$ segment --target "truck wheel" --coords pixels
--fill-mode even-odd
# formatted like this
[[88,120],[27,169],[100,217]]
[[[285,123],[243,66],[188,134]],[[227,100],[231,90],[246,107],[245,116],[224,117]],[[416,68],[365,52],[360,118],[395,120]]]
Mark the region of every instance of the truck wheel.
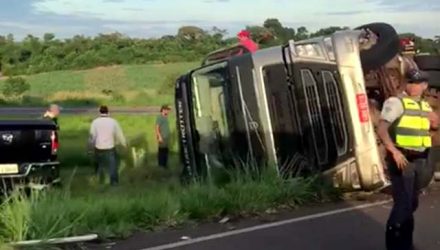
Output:
[[428,159],[428,168],[433,168],[434,172],[434,178],[436,181],[440,181],[440,146],[433,146],[435,147],[431,148],[430,153]]
[[400,45],[399,37],[395,29],[391,25],[384,23],[371,23],[355,28],[358,30],[364,29],[368,29],[375,33],[378,37],[378,42],[370,49],[361,51],[360,54],[362,65],[364,72],[377,69],[384,65],[397,55],[399,51]]
[[419,68],[422,70],[428,71],[429,70],[435,70],[440,71],[440,56],[428,55],[424,55],[422,56],[418,56],[414,57],[414,59]]
[[440,89],[440,70],[438,71],[424,71],[427,72],[429,75],[429,87],[431,88]]
[[424,72],[427,72],[429,75],[429,81],[431,82],[435,82],[440,83],[440,70],[436,71],[431,70],[427,71]]

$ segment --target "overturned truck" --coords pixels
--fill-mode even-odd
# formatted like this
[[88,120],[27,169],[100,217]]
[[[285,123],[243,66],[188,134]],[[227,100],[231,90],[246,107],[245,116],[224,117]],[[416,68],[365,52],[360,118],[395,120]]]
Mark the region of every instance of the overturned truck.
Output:
[[[283,176],[321,172],[332,180],[335,186],[351,189],[373,190],[384,186],[387,182],[383,164],[383,157],[377,140],[368,101],[376,100],[379,104],[384,97],[380,74],[385,66],[396,60],[399,49],[399,39],[395,30],[387,24],[376,23],[363,26],[356,29],[338,32],[330,36],[289,43],[283,46],[277,46],[250,53],[243,47],[237,46],[212,53],[203,61],[202,66],[180,77],[176,82],[175,99],[181,160],[186,178],[196,178],[208,175],[212,169],[236,167],[273,167]],[[368,89],[363,72],[368,72],[376,83]]]

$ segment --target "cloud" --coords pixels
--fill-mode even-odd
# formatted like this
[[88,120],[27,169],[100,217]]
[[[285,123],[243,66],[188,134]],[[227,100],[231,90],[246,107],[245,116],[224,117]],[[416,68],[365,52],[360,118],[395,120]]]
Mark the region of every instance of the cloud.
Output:
[[[426,0],[422,2],[417,0],[334,0],[330,1],[314,0],[234,0],[174,0],[42,0],[15,0],[0,8],[0,33],[12,33],[21,38],[28,33],[39,35],[45,32],[53,32],[60,37],[68,37],[79,33],[88,35],[116,31],[135,37],[157,37],[167,34],[175,34],[181,25],[195,25],[206,29],[215,26],[226,29],[233,34],[247,25],[261,25],[266,18],[277,18],[285,25],[292,27],[305,26],[311,31],[330,26],[350,26],[355,27],[362,24],[379,21],[387,22],[398,27],[399,32],[411,31],[431,37],[440,33],[438,22],[440,0]],[[248,7],[252,5],[252,11],[242,11]]]
[[230,0],[204,0],[205,3],[225,3],[230,2]]
[[354,10],[350,11],[343,11],[327,12],[323,14],[328,15],[332,16],[333,15],[340,16],[355,15],[367,13],[368,13],[372,12],[368,10]]
[[429,12],[436,11],[440,10],[440,1],[438,0],[368,0],[370,1],[388,8],[388,10],[408,12],[421,11],[427,11]]

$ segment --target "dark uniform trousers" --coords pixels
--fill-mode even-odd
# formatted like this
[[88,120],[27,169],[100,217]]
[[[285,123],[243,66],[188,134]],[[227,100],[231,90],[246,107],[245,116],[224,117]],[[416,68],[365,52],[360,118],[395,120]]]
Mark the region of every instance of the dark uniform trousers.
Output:
[[387,223],[386,236],[386,244],[388,250],[409,250],[413,249],[414,213],[418,207],[420,190],[428,185],[432,178],[433,174],[433,169],[428,168],[432,164],[427,164],[427,160],[428,152],[418,153],[401,150],[407,158],[410,163],[402,170],[399,169],[390,155],[387,159],[392,187],[392,196],[394,201],[394,205]]

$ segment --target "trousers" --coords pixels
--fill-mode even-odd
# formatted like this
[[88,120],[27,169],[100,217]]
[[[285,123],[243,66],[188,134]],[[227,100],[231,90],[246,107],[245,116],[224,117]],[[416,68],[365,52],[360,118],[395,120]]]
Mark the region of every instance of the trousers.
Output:
[[394,203],[387,223],[386,234],[386,242],[387,250],[413,250],[414,212],[418,209],[419,201],[419,195],[421,188],[425,187],[433,177],[433,171],[428,168],[427,161],[427,154],[423,153],[416,156],[407,156],[409,163],[403,170],[400,170],[390,156],[387,160],[392,188],[392,195]]
[[159,147],[158,150],[158,164],[160,167],[167,168],[168,166],[168,157],[169,151],[168,147]]
[[95,149],[95,158],[96,156],[95,162],[97,170],[97,172],[100,182],[103,183],[105,174],[104,173],[106,168],[108,171],[111,185],[117,185],[119,181],[118,164],[117,154],[116,149],[111,149],[105,150]]

